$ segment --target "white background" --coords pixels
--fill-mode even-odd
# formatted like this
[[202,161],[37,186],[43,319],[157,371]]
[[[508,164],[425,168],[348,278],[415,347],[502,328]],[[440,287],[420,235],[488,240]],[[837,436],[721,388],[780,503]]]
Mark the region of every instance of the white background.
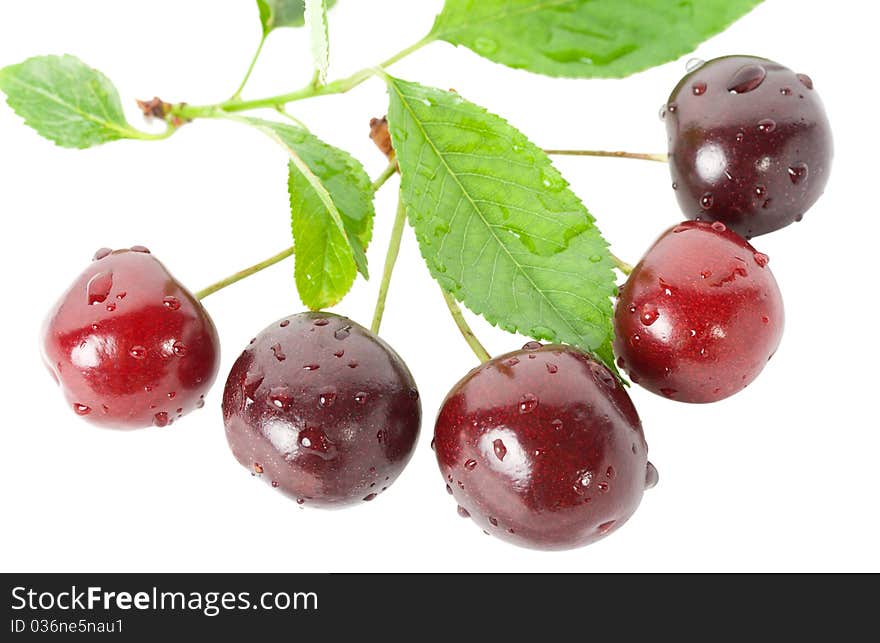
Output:
[[[94,428],[71,413],[40,361],[37,346],[41,318],[98,247],[145,244],[193,291],[290,245],[285,158],[269,139],[230,122],[196,122],[165,142],[119,142],[86,151],[62,150],[36,136],[4,105],[0,109],[0,256],[3,284],[0,456],[0,570],[332,571],[880,570],[878,509],[880,428],[876,413],[878,306],[874,262],[877,240],[876,71],[850,48],[876,39],[862,3],[837,1],[832,9],[796,0],[772,0],[696,51],[701,58],[744,52],[768,57],[811,75],[828,108],[836,139],[836,161],[827,193],[801,223],[754,242],[767,255],[785,296],[788,323],[781,348],[762,376],[739,396],[713,405],[681,405],[632,388],[661,481],[628,524],[606,540],[575,552],[545,553],[519,549],[483,535],[476,526],[458,517],[428,447],[436,411],[447,390],[475,363],[456,331],[407,230],[381,333],[407,361],[421,388],[425,420],[417,451],[405,474],[377,501],[343,511],[304,510],[256,480],[236,463],[226,447],[219,404],[224,376],[247,340],[278,317],[300,311],[289,261],[205,300],[223,336],[224,362],[207,408],[168,428],[121,433]],[[45,0],[0,3],[0,67],[40,53],[73,53],[113,78],[128,108],[135,97],[204,103],[224,99],[237,86],[259,37],[257,13],[253,1],[161,0],[142,2]],[[665,131],[656,114],[691,56],[624,81],[554,80],[507,69],[438,42],[392,68],[394,74],[458,92],[510,120],[540,146],[665,151]],[[557,165],[594,214],[617,254],[633,262],[659,233],[680,218],[665,166],[637,161],[559,158]],[[378,62],[427,33],[442,1],[340,1],[331,18],[332,78]],[[319,136],[354,153],[375,177],[386,163],[367,137],[369,119],[386,111],[384,87],[374,79],[350,94],[298,103],[291,108]],[[272,35],[246,94],[252,98],[299,88],[311,76],[305,31],[279,30]],[[380,274],[396,198],[396,178],[379,194],[375,240],[369,252],[373,275]],[[359,283],[337,311],[368,325],[379,277]],[[507,352],[524,342],[471,318],[492,353]]]

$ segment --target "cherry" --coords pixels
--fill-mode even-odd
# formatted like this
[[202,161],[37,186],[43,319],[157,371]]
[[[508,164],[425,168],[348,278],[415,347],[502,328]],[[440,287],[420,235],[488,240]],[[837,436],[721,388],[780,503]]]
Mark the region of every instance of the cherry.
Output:
[[644,489],[656,483],[656,470],[647,461],[647,448],[638,414],[620,383],[604,366],[572,347],[531,342],[521,350],[497,357],[473,370],[452,388],[444,401],[435,426],[434,449],[449,492],[459,504],[459,515],[470,518],[488,533],[518,545],[540,549],[565,549],[586,545],[619,528],[636,510]]
[[707,62],[686,75],[673,91],[664,110],[669,142],[669,159],[674,189],[683,212],[688,218],[720,221],[747,238],[774,231],[801,219],[824,191],[829,175],[833,153],[832,135],[823,105],[810,78],[766,59],[747,56],[729,56]]
[[302,313],[276,322],[260,333],[243,352],[230,371],[222,401],[227,440],[235,458],[246,468],[301,504],[337,506],[372,500],[391,485],[409,462],[420,430],[421,410],[418,391],[411,375],[401,358],[380,338],[345,317],[327,313]]
[[669,229],[651,247],[630,275],[620,294],[615,313],[615,348],[619,366],[628,372],[632,380],[651,391],[675,400],[697,403],[714,402],[739,392],[756,378],[779,345],[784,327],[784,312],[781,294],[768,265],[768,258],[721,223],[689,221]]
[[79,415],[99,425],[120,429],[134,429],[152,425],[165,426],[187,413],[204,405],[204,398],[217,374],[219,362],[219,340],[212,320],[197,299],[176,280],[146,248],[136,246],[129,250],[98,250],[92,263],[73,283],[49,314],[43,329],[43,356],[72,409]]

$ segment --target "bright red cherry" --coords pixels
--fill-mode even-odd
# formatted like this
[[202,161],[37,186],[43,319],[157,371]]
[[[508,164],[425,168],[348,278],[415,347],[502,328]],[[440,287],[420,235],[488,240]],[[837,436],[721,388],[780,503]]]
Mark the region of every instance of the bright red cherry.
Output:
[[485,532],[521,546],[542,549],[568,549],[592,543],[620,527],[637,509],[644,489],[657,483],[657,471],[647,460],[647,448],[640,421],[627,393],[607,368],[573,347],[530,343],[521,350],[497,357],[473,370],[452,389],[444,401],[435,426],[434,449],[448,491],[459,504],[459,515],[473,519]]
[[832,134],[825,110],[811,79],[769,60],[748,56],[729,56],[707,62],[687,74],[673,91],[664,112],[669,140],[670,167],[676,195],[683,212],[689,218],[720,221],[747,238],[771,232],[799,220],[823,193],[829,176],[833,154]]
[[412,454],[420,430],[421,410],[418,391],[411,375],[401,358],[376,335],[346,318],[328,313],[302,313],[276,322],[260,333],[243,352],[230,371],[222,401],[227,441],[236,459],[247,469],[302,505],[336,507],[373,500],[390,486],[403,470]]
[[627,371],[632,380],[651,391],[678,401],[698,403],[714,402],[739,392],[756,378],[779,346],[784,326],[784,311],[781,293],[768,265],[768,257],[757,251],[746,241],[720,223],[689,221],[667,230],[647,252],[629,277],[620,294],[615,313],[615,349],[619,366]]
[[146,248],[136,246],[129,250],[99,250],[92,263],[74,282],[48,315],[43,332],[43,355],[47,365],[59,383],[68,402],[75,413],[96,424],[110,428],[127,429],[168,425],[185,414],[204,405],[204,398],[217,375],[220,348],[216,329],[209,315],[196,298],[178,282]]

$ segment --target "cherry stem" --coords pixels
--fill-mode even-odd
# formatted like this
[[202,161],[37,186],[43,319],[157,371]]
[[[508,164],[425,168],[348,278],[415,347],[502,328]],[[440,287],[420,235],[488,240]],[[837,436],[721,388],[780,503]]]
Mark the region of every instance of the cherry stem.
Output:
[[608,157],[613,158],[620,158],[642,160],[665,163],[669,161],[667,154],[635,153],[619,151],[581,150],[555,150],[549,149],[544,151],[547,155],[566,156]]
[[441,290],[449,310],[461,334],[481,363],[485,363],[492,359],[491,356],[478,339],[464,318],[461,310],[453,296],[441,287]]
[[374,334],[378,334],[381,325],[391,278],[399,253],[402,236],[406,221],[406,208],[401,197],[399,201],[386,256],[383,274],[380,286],[371,326],[371,330]]
[[255,53],[251,61],[244,77],[237,89],[229,100],[231,101],[235,101],[239,99],[244,89],[250,78],[264,46],[268,33],[264,32],[262,35]]
[[[195,297],[200,300],[222,289],[257,273],[293,255],[294,253],[294,245],[275,255],[254,265],[237,272],[195,293]],[[397,170],[397,162],[393,160],[372,184],[373,193],[379,190]]]
[[610,253],[616,268],[625,275],[628,276],[632,273],[633,269],[632,265],[622,260],[618,257],[612,253]]
[[238,272],[195,293],[195,297],[200,300],[226,287],[244,279],[293,255],[294,253],[294,247],[292,246],[265,260]]

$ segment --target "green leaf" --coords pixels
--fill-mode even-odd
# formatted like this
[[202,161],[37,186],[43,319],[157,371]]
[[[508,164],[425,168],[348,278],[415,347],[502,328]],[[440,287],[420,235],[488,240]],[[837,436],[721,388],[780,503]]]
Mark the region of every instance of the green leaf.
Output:
[[327,17],[327,5],[326,0],[305,0],[306,11],[305,12],[306,22],[309,26],[311,37],[311,47],[315,69],[315,76],[317,81],[323,84],[326,80],[329,63],[329,39]]
[[[267,35],[276,28],[289,27],[299,27],[305,25],[305,0],[257,0],[261,23],[263,28],[264,35]],[[331,8],[336,4],[336,0],[327,0],[327,8]]]
[[551,76],[570,77],[622,77],[675,59],[693,50],[700,42],[721,31],[758,4],[761,0],[446,0],[444,8],[435,21],[431,37],[467,47],[485,58],[515,68]]
[[63,147],[82,149],[120,139],[153,139],[162,137],[136,130],[126,121],[117,90],[108,78],[73,56],[38,56],[0,70],[0,91],[4,91],[8,105],[42,136]]
[[595,353],[613,370],[611,298],[615,290],[612,258],[591,216],[541,149],[502,119],[452,93],[389,77],[389,124],[402,175],[402,194],[424,258],[434,278],[460,301],[495,325],[539,339],[569,343]]
[[290,197],[293,233],[296,251],[295,275],[297,287],[304,304],[313,309],[329,308],[339,302],[350,289],[358,271],[367,279],[368,275],[365,250],[371,238],[374,213],[371,182],[362,165],[347,153],[324,142],[305,130],[290,125],[249,118],[244,121],[265,132],[283,147],[290,155],[288,186]]

